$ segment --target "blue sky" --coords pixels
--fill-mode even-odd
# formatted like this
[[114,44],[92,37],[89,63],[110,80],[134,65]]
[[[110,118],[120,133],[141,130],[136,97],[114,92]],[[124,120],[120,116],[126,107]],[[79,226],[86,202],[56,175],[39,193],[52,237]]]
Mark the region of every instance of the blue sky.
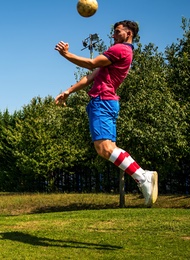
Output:
[[90,18],[84,18],[79,15],[76,10],[77,0],[33,0],[29,1],[19,0],[0,0],[0,111],[4,112],[7,108],[11,114],[16,110],[20,110],[25,105],[29,104],[32,98],[39,96],[43,98],[49,95],[54,97],[75,82],[74,72],[76,72],[76,66],[63,59],[54,49],[56,43],[62,40],[69,43],[70,47],[70,51],[82,56],[91,57],[88,49],[82,51],[82,41],[91,34],[98,33],[100,38],[109,45],[108,35],[110,31],[111,25],[118,21],[126,19],[130,19],[138,22],[140,26],[140,35],[142,44],[154,43],[159,49],[159,51],[164,52],[166,46],[176,43],[178,38],[182,37],[181,21],[183,16],[190,19],[190,0],[184,0],[177,1],[171,0],[135,0],[131,1],[121,0],[98,0],[99,8],[96,14]]

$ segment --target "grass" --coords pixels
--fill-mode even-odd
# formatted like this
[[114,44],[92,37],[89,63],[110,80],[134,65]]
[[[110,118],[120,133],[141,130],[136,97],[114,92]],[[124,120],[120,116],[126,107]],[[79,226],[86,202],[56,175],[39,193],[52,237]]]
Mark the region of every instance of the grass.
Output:
[[181,260],[190,259],[190,197],[184,196],[159,196],[158,201],[153,208],[149,209],[143,207],[143,199],[137,195],[126,194],[126,208],[119,208],[119,196],[106,194],[8,194],[2,193],[0,196],[0,259],[15,260],[72,259],[78,260],[109,259],[119,260],[124,259],[148,259],[162,259],[166,260],[175,259]]

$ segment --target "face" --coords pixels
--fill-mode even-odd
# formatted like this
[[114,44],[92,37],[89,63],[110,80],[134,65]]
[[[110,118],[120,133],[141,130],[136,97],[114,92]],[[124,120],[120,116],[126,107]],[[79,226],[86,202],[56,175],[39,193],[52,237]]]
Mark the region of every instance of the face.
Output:
[[128,42],[129,37],[131,37],[131,31],[129,30],[125,27],[122,26],[124,25],[119,25],[114,29],[114,33],[112,37],[114,38],[114,44],[119,43]]

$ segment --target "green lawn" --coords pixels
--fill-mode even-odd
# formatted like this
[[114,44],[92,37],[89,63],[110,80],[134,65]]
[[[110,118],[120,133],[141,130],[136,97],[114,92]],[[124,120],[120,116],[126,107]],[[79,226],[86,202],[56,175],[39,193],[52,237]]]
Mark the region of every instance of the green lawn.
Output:
[[[73,259],[77,260],[110,259],[116,260],[129,259],[162,259],[166,260],[175,259],[181,260],[190,259],[190,224],[189,197],[168,197],[168,201],[176,201],[172,208],[164,207],[167,197],[161,198],[156,207],[149,209],[140,206],[142,199],[137,196],[127,195],[129,205],[134,201],[138,201],[137,205],[121,209],[117,207],[118,196],[112,195],[92,195],[60,194],[44,195],[37,194],[31,195],[18,195],[2,194],[0,197],[0,259],[30,260],[55,259]],[[94,207],[91,205],[94,200]],[[78,198],[79,204],[76,203]]]

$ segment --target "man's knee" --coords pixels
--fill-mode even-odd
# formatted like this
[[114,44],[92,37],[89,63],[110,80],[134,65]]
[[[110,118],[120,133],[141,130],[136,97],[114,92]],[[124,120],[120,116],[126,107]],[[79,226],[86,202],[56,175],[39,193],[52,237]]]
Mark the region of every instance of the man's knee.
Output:
[[94,144],[95,148],[95,149],[99,156],[100,155],[102,157],[107,159],[107,158],[109,155],[107,151],[104,147],[100,146],[101,145]]
[[94,146],[98,154],[99,155],[104,158],[107,159],[109,159],[113,151],[113,150],[116,146],[114,145],[116,144],[109,140],[99,140],[94,142]]

